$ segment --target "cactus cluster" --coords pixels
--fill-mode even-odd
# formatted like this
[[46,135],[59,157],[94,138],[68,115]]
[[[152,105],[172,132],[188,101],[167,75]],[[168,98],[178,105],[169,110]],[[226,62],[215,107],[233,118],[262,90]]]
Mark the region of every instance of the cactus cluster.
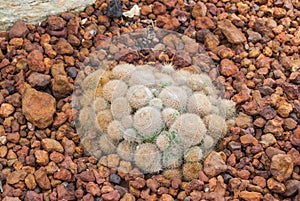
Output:
[[[145,173],[153,173],[163,170],[168,171],[182,168],[187,169],[194,164],[198,164],[214,146],[218,140],[227,134],[227,122],[231,122],[235,115],[235,102],[221,98],[210,77],[204,73],[194,73],[184,69],[176,70],[169,64],[163,65],[159,68],[148,65],[135,66],[131,64],[119,64],[107,72],[95,73],[99,76],[85,78],[93,81],[95,86],[93,101],[89,104],[84,104],[88,98],[82,99],[83,107],[80,111],[79,120],[81,127],[84,131],[91,130],[96,133],[100,133],[100,137],[90,143],[105,154],[118,153],[121,158],[132,162]],[[189,173],[183,172],[184,177],[189,178]],[[85,92],[90,96],[91,92]],[[94,114],[90,115],[93,109]]]

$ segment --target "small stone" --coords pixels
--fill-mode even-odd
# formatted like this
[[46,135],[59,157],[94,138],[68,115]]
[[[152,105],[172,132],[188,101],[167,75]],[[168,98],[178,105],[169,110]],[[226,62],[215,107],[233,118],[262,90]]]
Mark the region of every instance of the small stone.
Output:
[[53,139],[47,138],[46,138],[42,140],[42,144],[43,150],[44,148],[47,152],[51,152],[56,151],[62,153],[64,152],[64,150],[61,144],[57,141]]
[[294,131],[291,136],[291,141],[293,145],[300,146],[300,126],[298,126]]
[[276,135],[274,136],[281,136],[283,132],[283,127],[282,129],[283,121],[280,117],[276,116],[275,118],[268,121],[267,122],[265,126],[264,131],[266,133],[271,133]]
[[258,140],[253,136],[251,134],[247,134],[240,137],[240,139],[241,143],[245,145],[250,144],[254,145],[254,146],[258,144]]
[[152,7],[151,7],[148,5],[143,5],[141,8],[141,14],[146,16],[151,13],[152,13]]
[[171,195],[167,194],[162,194],[159,200],[160,201],[174,201],[173,197]]
[[35,152],[36,162],[40,165],[45,166],[47,165],[49,161],[48,152],[47,152],[43,150],[36,150]]
[[241,192],[240,192],[239,196],[246,201],[260,201],[262,197],[262,194],[257,192],[253,192],[243,191]]
[[51,30],[56,31],[61,30],[66,26],[66,22],[63,18],[56,16],[50,16],[47,18],[48,28]]
[[116,201],[120,199],[120,195],[118,191],[116,190],[113,191],[109,193],[103,194],[102,197],[105,201]]
[[19,170],[12,172],[8,174],[7,178],[6,182],[7,180],[7,183],[12,185],[18,183],[19,181],[23,181],[27,175],[27,173],[23,170]]
[[10,29],[9,34],[9,38],[25,38],[25,37],[29,32],[29,31],[27,27],[21,20],[17,20],[14,24],[12,28]]
[[272,191],[276,193],[280,193],[281,194],[285,192],[286,190],[286,189],[285,185],[279,182],[272,178],[270,178],[269,180],[268,178],[267,184],[268,188]]
[[293,161],[294,165],[295,166],[299,166],[300,164],[300,155],[299,151],[294,148],[292,148],[288,153],[288,155],[290,155]]
[[112,183],[116,184],[120,184],[121,180],[120,176],[116,174],[111,174],[109,177],[109,181]]
[[146,185],[146,181],[142,178],[139,177],[134,180],[129,182],[129,185],[136,189],[140,189],[142,188]]
[[66,169],[63,169],[59,170],[60,171],[54,173],[54,178],[59,180],[64,181],[70,182],[72,178],[72,175],[70,171]]
[[56,110],[56,102],[54,98],[50,95],[46,93],[37,91],[37,90],[30,88],[26,88],[24,94],[23,93],[22,104],[22,109],[23,113],[28,121],[32,123],[36,126],[42,129],[48,127],[53,121],[53,116]]
[[263,144],[264,147],[268,147],[276,143],[277,140],[276,139],[273,134],[270,133],[268,134],[263,135],[262,134],[261,139],[260,143]]
[[63,161],[64,159],[64,155],[55,151],[51,153],[50,156],[50,160],[56,163],[59,163]]
[[85,171],[79,174],[79,178],[83,181],[88,182],[93,182],[95,181],[95,177],[93,173],[93,171]]
[[100,196],[101,193],[100,190],[99,186],[93,182],[88,182],[86,185],[86,191],[92,195],[95,196]]
[[15,111],[15,108],[13,107],[14,106],[8,103],[2,103],[0,107],[0,116],[7,118],[8,117]]
[[289,181],[285,182],[286,190],[284,194],[284,196],[291,196],[295,194],[298,190],[300,186],[300,181],[296,180],[292,179],[294,180],[287,180]]
[[231,60],[227,59],[223,59],[220,64],[220,73],[225,76],[231,76],[237,74],[239,70],[238,68]]
[[60,200],[76,200],[74,188],[73,186],[69,188],[70,184],[66,186],[62,184],[61,184],[57,186],[57,199]]
[[45,70],[44,58],[43,53],[39,50],[33,50],[28,54],[27,58],[27,62],[29,67],[32,71],[40,72],[44,72]]
[[202,2],[198,1],[200,2],[197,2],[197,4],[193,6],[192,12],[192,16],[196,19],[198,17],[202,17],[206,16],[207,10],[207,9],[206,5]]
[[35,189],[37,184],[36,183],[34,176],[32,174],[28,174],[26,178],[25,179],[25,183],[28,189],[32,190]]
[[196,25],[195,23],[196,28],[201,29],[213,29],[215,28],[215,24],[212,20],[211,18],[204,16],[202,17],[197,17],[196,20]]
[[120,201],[135,201],[136,200],[134,196],[133,195],[129,193],[125,193],[123,197],[122,197]]
[[293,107],[292,104],[287,103],[289,102],[283,101],[279,103],[279,108],[278,106],[277,112],[281,117],[285,117],[285,118],[289,116],[289,114],[293,111]]
[[204,41],[206,47],[208,48],[206,49],[213,50],[218,46],[220,41],[219,40],[217,36],[211,33],[207,33],[209,34],[206,34],[205,41],[205,43]]
[[153,4],[153,13],[156,15],[160,15],[166,13],[166,6],[163,4],[157,1],[156,0]]
[[8,151],[8,150],[7,146],[0,146],[0,158],[4,158],[6,155]]
[[39,194],[34,191],[27,191],[25,196],[24,201],[43,201],[43,194]]
[[285,17],[287,12],[284,8],[274,7],[273,16],[276,18],[280,18]]
[[32,72],[28,78],[28,81],[31,86],[34,87],[40,88],[44,88],[50,83],[51,77],[48,75],[40,74],[42,73],[33,72],[33,74]]
[[290,131],[291,130],[295,129],[297,125],[297,122],[292,118],[285,118],[284,121],[284,127],[285,129]]
[[51,186],[49,178],[47,176],[47,172],[45,168],[43,167],[40,168],[34,173],[35,179],[37,183],[41,188],[46,190],[51,188]]
[[259,186],[260,187],[265,188],[267,181],[266,183],[266,179],[260,176],[255,176],[253,179],[253,184],[255,184]]
[[271,162],[270,170],[275,179],[281,182],[282,182],[289,178],[291,175],[293,171],[293,167],[294,167],[293,161],[290,155],[282,154],[278,154],[274,156],[273,155]]
[[56,97],[58,99],[64,98],[72,93],[73,89],[73,85],[71,84],[66,76],[58,75],[57,76],[56,75],[52,81],[52,89],[54,97]]
[[223,159],[221,155],[214,151],[212,151],[206,158],[204,162],[204,171],[208,176],[212,177],[216,176],[221,173],[227,170],[227,167],[224,160]]
[[270,159],[272,159],[272,157],[278,154],[285,154],[285,152],[277,148],[273,147],[269,147],[267,148],[266,148],[265,152]]
[[73,54],[74,50],[73,47],[64,39],[62,38],[61,37],[56,45],[56,50],[58,54],[65,55],[69,55]]
[[17,143],[18,143],[20,139],[20,135],[17,131],[16,133],[11,133],[7,134],[6,138],[7,140],[8,141],[16,144]]
[[22,201],[17,197],[13,197],[5,196],[2,201]]
[[250,9],[250,8],[247,4],[242,2],[238,2],[237,4],[238,12],[243,15],[244,14],[248,13]]
[[251,127],[252,125],[252,117],[241,112],[240,112],[237,118],[236,119],[236,125],[241,128],[245,129]]
[[65,70],[64,63],[62,62],[58,62],[60,63],[53,64],[51,67],[51,73],[53,77],[59,76],[59,75],[63,76],[67,76],[67,74]]
[[218,24],[218,28],[220,28],[222,32],[226,37],[230,43],[235,44],[237,44],[242,43],[246,41],[246,38],[242,32],[237,28],[227,19],[220,21],[216,24]]
[[161,27],[168,30],[174,30],[180,26],[180,24],[177,18],[171,16],[167,14],[163,14],[165,15],[159,15],[156,20],[156,23],[158,27]]
[[267,120],[269,120],[274,118],[276,114],[274,109],[270,106],[266,106],[268,107],[263,107],[261,110],[259,114],[265,118]]
[[262,38],[262,36],[257,32],[253,31],[249,29],[250,30],[247,30],[248,37],[248,41],[254,43],[255,43],[259,42]]

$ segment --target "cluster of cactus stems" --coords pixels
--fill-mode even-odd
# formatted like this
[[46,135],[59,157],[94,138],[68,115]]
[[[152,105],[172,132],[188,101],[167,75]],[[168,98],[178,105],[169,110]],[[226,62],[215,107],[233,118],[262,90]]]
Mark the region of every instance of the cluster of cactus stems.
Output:
[[[213,148],[219,139],[226,136],[228,125],[234,123],[235,111],[235,106],[234,102],[222,98],[210,77],[204,73],[194,73],[183,69],[175,70],[171,64],[164,64],[159,68],[148,65],[135,66],[131,64],[119,64],[112,69],[105,71],[101,69],[86,78],[86,90],[81,102],[82,107],[79,113],[79,125],[83,133],[95,132],[98,138],[92,138],[86,134],[82,139],[82,143],[93,147],[99,155],[118,153],[121,158],[132,162],[145,173],[154,173],[163,170],[180,168],[183,164],[200,162]],[[89,100],[93,96],[92,102]]]

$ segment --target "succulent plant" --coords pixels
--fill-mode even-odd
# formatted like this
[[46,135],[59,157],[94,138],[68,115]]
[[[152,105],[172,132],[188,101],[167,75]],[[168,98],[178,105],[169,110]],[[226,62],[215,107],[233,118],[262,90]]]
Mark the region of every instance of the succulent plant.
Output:
[[[104,154],[117,153],[122,159],[131,161],[139,168],[146,173],[153,173],[162,170],[168,175],[183,174],[185,178],[190,179],[195,177],[196,171],[202,168],[201,162],[207,153],[212,149],[219,139],[225,136],[228,130],[227,123],[233,121],[235,114],[235,105],[232,101],[223,99],[218,95],[217,90],[210,77],[204,73],[194,73],[184,69],[174,70],[173,65],[169,63],[157,68],[147,65],[135,66],[131,64],[121,64],[114,67],[107,73],[101,73],[106,75],[105,81],[100,77],[97,82],[89,76],[88,79],[100,84],[95,89],[93,104],[88,104],[87,100],[91,97],[91,92],[87,91],[79,115],[80,125],[87,125],[98,132],[100,136],[93,144],[98,144],[99,148]],[[95,113],[94,117],[88,115],[94,109]],[[85,82],[85,88],[90,90],[89,85]]]

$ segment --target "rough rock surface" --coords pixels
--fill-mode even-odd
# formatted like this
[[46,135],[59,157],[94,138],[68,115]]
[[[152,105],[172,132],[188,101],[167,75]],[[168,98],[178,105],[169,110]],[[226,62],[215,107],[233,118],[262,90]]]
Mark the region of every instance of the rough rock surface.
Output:
[[0,8],[1,12],[0,19],[0,31],[4,31],[8,29],[12,24],[14,22],[19,19],[23,20],[27,23],[31,23],[35,24],[46,18],[46,16],[56,14],[64,11],[71,10],[82,10],[86,6],[94,3],[94,0],[54,0],[50,1],[46,0],[29,0],[25,1],[21,0],[15,0],[11,1],[1,1]]
[[29,88],[25,90],[24,95],[22,101],[22,110],[27,120],[34,124],[36,126],[40,128],[45,128],[49,126],[53,121],[53,116],[56,110],[56,102],[54,98],[50,95],[46,93],[37,91],[37,90],[30,88]]

